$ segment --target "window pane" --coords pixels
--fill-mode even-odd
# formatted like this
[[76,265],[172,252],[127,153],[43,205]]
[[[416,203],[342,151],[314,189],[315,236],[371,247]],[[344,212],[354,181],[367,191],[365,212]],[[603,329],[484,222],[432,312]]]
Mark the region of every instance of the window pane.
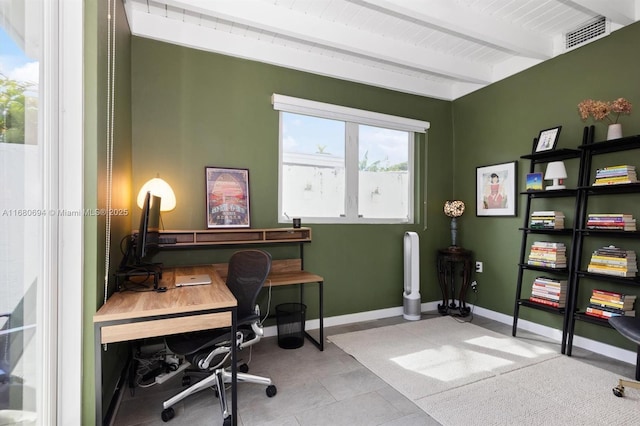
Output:
[[282,150],[283,154],[281,179],[282,195],[282,212],[285,217],[339,217],[344,214],[345,204],[345,122],[319,118],[282,112]]
[[0,24],[0,180],[4,183],[0,194],[0,283],[0,326],[0,411],[10,409],[23,411],[25,423],[34,423],[41,409],[36,402],[38,384],[43,382],[44,355],[51,351],[42,347],[45,319],[37,298],[42,298],[44,279],[43,267],[44,221],[44,205],[43,144],[38,132],[39,72],[40,63],[37,57],[41,43],[40,25],[34,23],[36,13],[20,19],[20,14],[10,14],[9,19]]
[[362,217],[366,218],[387,219],[408,218],[410,210],[409,198],[411,191],[409,167],[409,132],[401,131],[363,125],[359,125],[359,192],[358,197],[359,207],[358,214]]

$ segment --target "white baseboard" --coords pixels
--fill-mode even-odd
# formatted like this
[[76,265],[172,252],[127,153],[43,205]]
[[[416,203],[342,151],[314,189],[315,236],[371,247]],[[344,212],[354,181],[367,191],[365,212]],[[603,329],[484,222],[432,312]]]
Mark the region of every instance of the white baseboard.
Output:
[[[574,334],[573,345],[620,361],[636,365],[637,353],[580,336]],[[325,327],[349,324],[403,315],[403,306],[383,309],[323,318]],[[518,329],[525,330],[560,342],[562,337],[562,331],[557,329],[526,320],[518,319]],[[500,313],[468,304],[475,314],[512,326],[513,320],[512,316]],[[422,312],[436,311],[439,302],[428,302],[420,304]],[[307,320],[305,326],[306,331],[319,329],[319,319]],[[277,336],[277,325],[264,328],[265,337]]]

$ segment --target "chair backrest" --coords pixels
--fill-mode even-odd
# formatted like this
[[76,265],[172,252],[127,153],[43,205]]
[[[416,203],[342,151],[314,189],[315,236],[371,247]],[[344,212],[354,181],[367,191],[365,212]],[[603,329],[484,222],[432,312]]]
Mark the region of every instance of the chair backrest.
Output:
[[270,271],[271,265],[271,255],[267,252],[260,250],[242,250],[234,253],[229,262],[226,283],[227,287],[231,290],[238,303],[238,320],[254,314],[254,309],[257,297]]

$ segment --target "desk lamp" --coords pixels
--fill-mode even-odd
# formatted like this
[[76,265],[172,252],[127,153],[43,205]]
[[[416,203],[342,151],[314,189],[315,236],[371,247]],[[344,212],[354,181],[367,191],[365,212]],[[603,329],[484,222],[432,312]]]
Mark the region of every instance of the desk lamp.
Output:
[[465,206],[464,202],[459,200],[447,200],[444,205],[444,212],[447,216],[452,218],[451,221],[451,228],[452,248],[457,248],[456,242],[457,230],[457,218],[461,216],[464,212]]
[[562,161],[556,161],[548,163],[545,174],[544,179],[547,180],[553,180],[553,185],[546,186],[544,190],[555,190],[564,189],[567,187],[563,183],[563,179],[567,179],[567,174],[565,166]]
[[146,194],[149,190],[153,196],[154,195],[161,197],[161,211],[172,211],[176,206],[176,197],[170,185],[158,176],[158,177],[151,179],[144,184],[140,190],[137,199],[137,205],[142,208]]

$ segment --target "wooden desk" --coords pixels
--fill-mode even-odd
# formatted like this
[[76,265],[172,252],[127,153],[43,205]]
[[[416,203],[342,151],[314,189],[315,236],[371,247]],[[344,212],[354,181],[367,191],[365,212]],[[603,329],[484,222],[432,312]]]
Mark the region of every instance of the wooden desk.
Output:
[[[164,269],[160,286],[166,287],[168,291],[161,293],[152,291],[142,292],[126,291],[113,294],[94,316],[95,358],[96,425],[102,425],[102,345],[110,343],[162,336],[186,332],[205,330],[231,326],[233,335],[235,335],[237,326],[237,301],[213,267],[209,265]],[[212,279],[212,285],[182,287],[176,289],[174,276],[177,272],[185,274],[208,273]],[[232,425],[237,423],[236,356],[236,349],[234,344],[231,351],[232,360]]]
[[[322,352],[324,348],[323,303],[323,288],[324,278],[316,274],[302,270],[302,259],[285,259],[272,261],[271,269],[264,286],[266,287],[270,286],[274,287],[279,286],[296,285],[300,285],[300,303],[304,303],[304,284],[318,283],[319,289],[319,340],[317,340],[305,330],[306,337]],[[227,278],[228,263],[213,264],[214,268],[223,281]]]
[[[267,228],[261,229],[255,228],[192,230],[169,230],[161,231],[159,248],[163,250],[195,249],[200,248],[230,248],[243,246],[247,247],[256,246],[298,244],[300,254],[298,259],[274,260],[272,264],[269,280],[265,285],[277,286],[290,285],[299,285],[300,291],[300,303],[304,302],[304,284],[319,283],[319,318],[320,326],[319,340],[314,339],[309,333],[305,331],[307,338],[322,351],[324,347],[323,312],[323,277],[304,270],[304,245],[312,242],[312,229],[305,227],[299,228]],[[226,264],[216,264],[216,269],[222,278],[226,278]]]

